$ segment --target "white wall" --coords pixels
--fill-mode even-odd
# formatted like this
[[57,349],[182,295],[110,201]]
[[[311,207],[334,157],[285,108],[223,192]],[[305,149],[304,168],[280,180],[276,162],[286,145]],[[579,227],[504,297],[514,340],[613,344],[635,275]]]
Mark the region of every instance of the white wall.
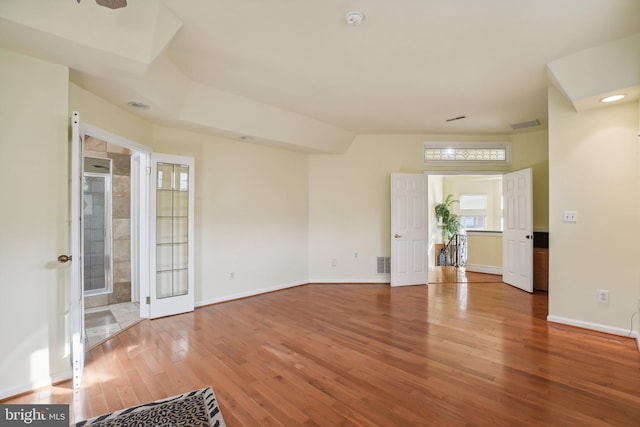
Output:
[[68,288],[68,265],[61,265],[56,261],[58,255],[68,253],[69,245],[67,128],[69,124],[67,109],[68,89],[68,68],[0,49],[0,163],[0,338],[0,398],[48,384],[52,380],[58,380],[70,373],[67,342]]
[[[550,222],[549,319],[625,335],[629,332],[631,317],[638,307],[640,268],[638,261],[638,248],[640,208],[640,186],[638,134],[638,103],[626,103],[577,113],[566,98],[555,88],[550,88],[549,94],[549,179],[553,184],[550,188]],[[578,223],[562,223],[562,213],[566,210],[578,211]],[[598,304],[596,292],[600,289],[609,290],[610,304]]]
[[153,147],[156,151],[195,157],[196,182],[195,199],[196,261],[196,306],[306,283],[308,276],[308,155],[277,148],[265,147],[250,143],[164,127],[154,127]]

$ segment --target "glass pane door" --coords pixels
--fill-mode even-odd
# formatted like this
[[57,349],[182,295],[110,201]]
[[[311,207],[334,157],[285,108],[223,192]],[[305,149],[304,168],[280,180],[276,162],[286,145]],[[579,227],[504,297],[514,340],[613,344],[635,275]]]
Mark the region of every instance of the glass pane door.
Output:
[[[169,161],[171,156],[154,154],[152,158],[163,157],[154,162],[155,202],[151,206],[155,211],[155,237],[154,242],[155,260],[153,264],[155,280],[151,294],[151,318],[193,310],[193,273],[193,243],[192,239],[193,209],[193,159],[185,159],[190,161]],[[177,303],[176,299],[188,300],[186,304]],[[157,309],[165,305],[165,309]]]

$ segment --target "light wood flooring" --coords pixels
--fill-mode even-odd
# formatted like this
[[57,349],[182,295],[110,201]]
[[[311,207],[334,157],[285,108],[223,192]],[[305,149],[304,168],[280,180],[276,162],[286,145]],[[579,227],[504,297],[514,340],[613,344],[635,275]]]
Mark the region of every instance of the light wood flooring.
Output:
[[640,355],[633,339],[603,334],[546,322],[547,298],[543,293],[528,294],[497,281],[475,283],[443,283],[397,288],[381,284],[308,285],[198,309],[192,313],[139,323],[88,352],[83,388],[74,397],[69,382],[11,399],[8,403],[73,403],[72,412],[77,420],[211,385],[215,391],[228,427],[256,426],[640,426]]

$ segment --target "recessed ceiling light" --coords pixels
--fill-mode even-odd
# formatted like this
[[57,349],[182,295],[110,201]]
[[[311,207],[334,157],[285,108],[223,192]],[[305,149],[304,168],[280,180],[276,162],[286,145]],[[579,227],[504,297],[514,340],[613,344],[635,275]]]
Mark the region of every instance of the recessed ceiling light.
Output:
[[133,108],[143,110],[149,110],[150,108],[150,106],[144,103],[135,101],[131,101],[127,103],[127,105]]
[[626,96],[622,94],[618,94],[616,95],[608,96],[604,98],[601,99],[600,102],[607,103],[614,102],[622,99]]

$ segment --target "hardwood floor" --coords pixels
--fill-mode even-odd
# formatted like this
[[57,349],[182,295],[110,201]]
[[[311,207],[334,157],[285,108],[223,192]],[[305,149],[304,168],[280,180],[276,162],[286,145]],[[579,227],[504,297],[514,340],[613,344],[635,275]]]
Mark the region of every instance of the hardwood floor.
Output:
[[429,283],[494,283],[502,281],[502,276],[498,275],[465,271],[465,269],[454,267],[443,267],[432,267],[429,271]]
[[82,390],[74,396],[68,383],[18,397],[7,403],[61,403],[73,401],[72,412],[78,420],[210,385],[215,389],[227,426],[608,426],[637,426],[640,419],[640,355],[633,340],[546,322],[547,294],[531,295],[501,283],[436,284],[398,288],[375,284],[309,285],[202,308],[192,313],[139,323],[89,352]]

